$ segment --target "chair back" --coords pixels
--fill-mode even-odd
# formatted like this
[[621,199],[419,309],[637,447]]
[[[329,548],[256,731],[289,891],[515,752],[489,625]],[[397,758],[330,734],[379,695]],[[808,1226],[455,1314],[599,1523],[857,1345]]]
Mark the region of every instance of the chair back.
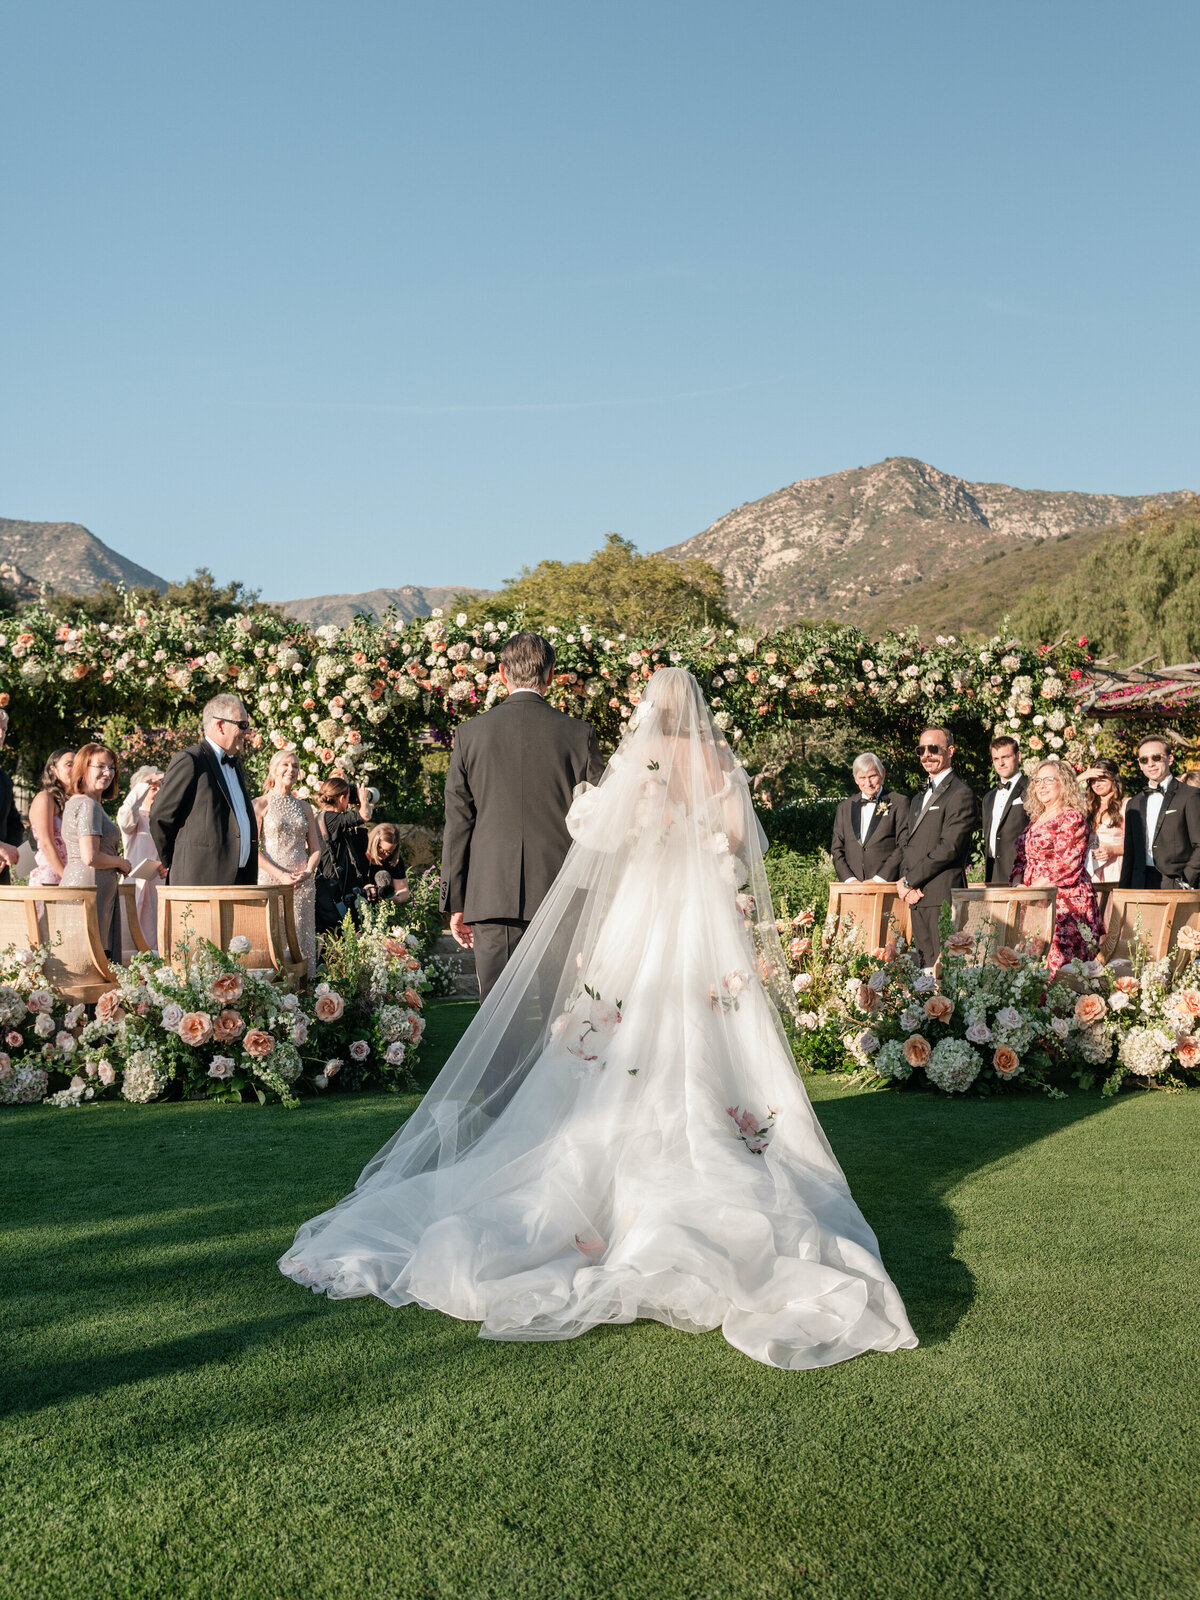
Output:
[[96,887],[0,886],[0,949],[10,945],[20,949],[46,948],[44,968],[47,984],[74,1002],[93,1003],[116,983],[101,941],[96,910]]
[[910,942],[912,936],[910,908],[900,897],[896,882],[879,883],[831,883],[826,925],[827,931],[859,927],[862,948],[869,953],[885,945],[892,932]]
[[1106,899],[1106,933],[1103,948],[1105,959],[1131,958],[1138,943],[1143,946],[1150,960],[1161,960],[1175,948],[1181,928],[1186,925],[1200,929],[1200,891],[1158,890],[1112,888]]
[[191,886],[166,884],[158,889],[158,942],[161,955],[176,961],[178,944],[203,939],[228,952],[234,938],[243,937],[249,941],[249,950],[237,952],[237,958],[246,968],[267,971],[279,969],[294,982],[307,978],[307,963],[301,955],[294,920],[292,885],[222,886]]
[[1038,888],[975,885],[951,891],[954,932],[966,932],[977,938],[989,921],[993,931],[993,948],[1001,946],[1013,947],[1031,938],[1042,939],[1048,946],[1053,936],[1056,893],[1054,888]]

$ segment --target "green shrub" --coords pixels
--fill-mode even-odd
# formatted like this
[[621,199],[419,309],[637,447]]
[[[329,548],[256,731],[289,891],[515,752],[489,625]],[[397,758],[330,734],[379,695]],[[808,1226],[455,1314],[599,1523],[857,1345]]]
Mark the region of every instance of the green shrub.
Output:
[[815,912],[818,926],[823,923],[828,908],[829,886],[834,876],[831,861],[826,852],[803,853],[773,844],[764,862],[776,917],[790,919],[809,908]]
[[818,852],[828,852],[832,836],[834,816],[839,800],[830,798],[785,805],[759,812],[760,820],[773,846],[806,855],[812,855]]

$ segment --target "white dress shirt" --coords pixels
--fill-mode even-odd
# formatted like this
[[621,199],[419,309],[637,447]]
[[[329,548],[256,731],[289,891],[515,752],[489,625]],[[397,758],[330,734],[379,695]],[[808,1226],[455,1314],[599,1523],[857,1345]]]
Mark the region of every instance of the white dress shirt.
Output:
[[240,834],[239,869],[245,867],[250,857],[251,841],[251,826],[241,785],[233,768],[224,764],[225,751],[209,738],[206,740],[217,759],[222,779],[229,797]]
[[860,844],[865,845],[869,829],[875,813],[876,801],[868,801],[864,800],[860,808],[859,831]]
[[928,779],[931,787],[923,794],[921,804],[914,821],[919,820],[927,808],[934,801],[938,789],[951,774],[951,769],[947,768]]
[[1166,779],[1163,785],[1163,790],[1157,790],[1148,794],[1146,813],[1146,866],[1155,867],[1153,843],[1159,819],[1165,800],[1165,788],[1170,779]]
[[1015,776],[1001,783],[994,798],[988,845],[988,853],[994,858],[996,854],[998,831],[1010,796],[1019,778]]

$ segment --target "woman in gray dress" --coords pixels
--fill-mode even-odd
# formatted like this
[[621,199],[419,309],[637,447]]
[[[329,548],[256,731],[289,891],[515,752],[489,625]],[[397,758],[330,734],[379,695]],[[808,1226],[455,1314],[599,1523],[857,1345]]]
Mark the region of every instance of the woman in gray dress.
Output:
[[114,751],[99,743],[86,743],[78,750],[73,763],[69,792],[62,816],[62,835],[66,853],[66,868],[60,881],[63,887],[95,886],[97,915],[102,943],[110,960],[121,961],[122,945],[118,888],[119,877],[131,871],[131,863],[121,853],[121,831],[105,812],[101,803],[116,796],[118,764]]

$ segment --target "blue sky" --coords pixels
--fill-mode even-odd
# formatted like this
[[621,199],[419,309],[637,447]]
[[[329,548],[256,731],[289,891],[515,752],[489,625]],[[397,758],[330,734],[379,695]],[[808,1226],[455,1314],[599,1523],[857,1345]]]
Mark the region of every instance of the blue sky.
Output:
[[171,578],[204,563],[275,598],[412,583],[497,584],[528,562],[583,557],[615,529],[649,550],[685,539],[731,508],[793,481],[895,455],[917,455],[965,478],[1132,494],[1200,485],[1197,414],[1200,252],[1194,71],[1200,28],[1194,6],[1008,0],[1004,6],[791,3],[415,4],[254,0],[184,4],[11,2],[4,10],[3,246],[0,262],[0,516],[81,522],[122,553]]

